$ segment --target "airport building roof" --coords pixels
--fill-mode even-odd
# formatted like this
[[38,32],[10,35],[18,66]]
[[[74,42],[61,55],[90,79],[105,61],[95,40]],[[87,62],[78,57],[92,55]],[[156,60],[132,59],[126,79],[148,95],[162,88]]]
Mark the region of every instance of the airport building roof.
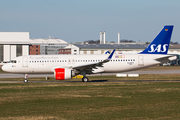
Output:
[[68,44],[68,43],[61,39],[49,38],[51,39],[44,39],[40,38],[42,39],[30,39],[30,44]]
[[[80,48],[81,49],[144,49],[150,44],[73,44],[76,46]],[[169,48],[172,49],[180,49],[180,44],[170,44]]]
[[149,45],[145,44],[73,44],[76,46],[80,48],[81,49],[143,49],[147,47]]

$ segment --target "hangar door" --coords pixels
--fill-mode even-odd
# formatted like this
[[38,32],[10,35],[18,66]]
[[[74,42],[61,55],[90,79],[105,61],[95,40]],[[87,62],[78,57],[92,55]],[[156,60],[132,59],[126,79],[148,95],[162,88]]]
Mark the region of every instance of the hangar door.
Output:
[[22,60],[22,67],[28,67],[28,57],[23,57]]
[[144,62],[143,55],[139,55],[138,58],[138,66],[144,66]]

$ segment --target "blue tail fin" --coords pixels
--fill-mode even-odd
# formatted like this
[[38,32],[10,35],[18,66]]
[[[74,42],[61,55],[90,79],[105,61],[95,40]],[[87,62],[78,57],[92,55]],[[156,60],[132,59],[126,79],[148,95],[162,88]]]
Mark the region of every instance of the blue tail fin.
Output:
[[164,26],[164,27],[161,31],[156,37],[144,51],[138,54],[167,54],[169,46],[170,41],[173,28],[173,26]]

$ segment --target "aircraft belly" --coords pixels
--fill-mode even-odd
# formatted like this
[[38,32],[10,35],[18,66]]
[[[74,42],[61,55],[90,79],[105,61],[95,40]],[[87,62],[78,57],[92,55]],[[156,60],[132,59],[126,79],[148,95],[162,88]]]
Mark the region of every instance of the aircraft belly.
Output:
[[135,64],[131,64],[119,63],[115,63],[113,64],[108,64],[104,66],[104,72],[120,72],[129,71],[133,69],[139,69],[138,65],[134,63]]

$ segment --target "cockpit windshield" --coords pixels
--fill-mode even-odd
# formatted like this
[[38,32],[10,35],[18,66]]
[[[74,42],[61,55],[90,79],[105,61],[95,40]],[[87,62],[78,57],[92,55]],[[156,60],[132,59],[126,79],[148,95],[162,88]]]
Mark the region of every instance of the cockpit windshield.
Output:
[[10,63],[16,63],[16,60],[12,60],[10,61],[8,62]]

